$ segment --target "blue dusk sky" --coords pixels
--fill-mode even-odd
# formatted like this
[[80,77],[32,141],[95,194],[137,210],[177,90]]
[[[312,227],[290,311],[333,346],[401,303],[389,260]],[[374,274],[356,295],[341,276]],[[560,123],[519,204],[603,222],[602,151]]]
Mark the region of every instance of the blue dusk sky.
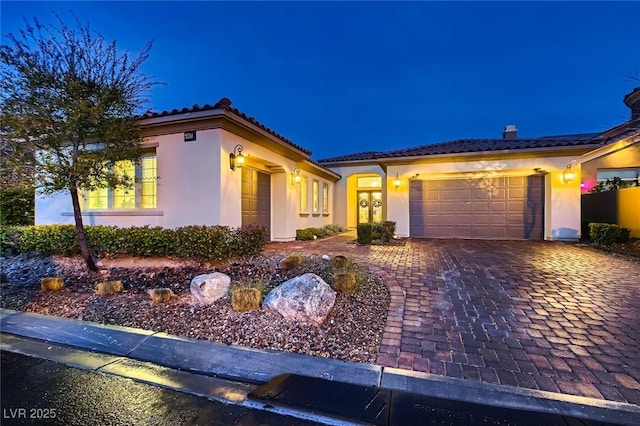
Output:
[[462,138],[500,138],[505,124],[515,124],[521,137],[599,132],[629,119],[629,111],[621,101],[640,81],[640,2],[202,2],[25,2],[1,1],[2,36],[24,27],[23,18],[54,22],[52,11],[71,24],[70,11],[109,40],[117,40],[121,48],[135,52],[151,39],[155,43],[143,70],[165,84],[154,88],[148,109],[158,111],[214,103],[226,96],[236,108],[298,144],[313,151],[313,160],[360,151],[397,149]]

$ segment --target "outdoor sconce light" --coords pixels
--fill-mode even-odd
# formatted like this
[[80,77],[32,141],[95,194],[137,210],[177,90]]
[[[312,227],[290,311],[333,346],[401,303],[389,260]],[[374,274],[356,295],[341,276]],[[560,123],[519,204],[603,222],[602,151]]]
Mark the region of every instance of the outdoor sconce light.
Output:
[[563,172],[563,181],[566,183],[570,183],[575,180],[575,173],[571,170],[572,164],[568,164],[566,168]]
[[398,176],[398,174],[396,174],[396,177],[393,183],[394,187],[396,190],[400,187],[401,183],[401,181]]
[[238,168],[242,168],[244,164],[245,157],[242,153],[243,149],[243,145],[238,144],[234,148],[233,152],[229,154],[230,158],[230,167],[233,172]]
[[300,170],[299,168],[295,168],[291,173],[291,184],[294,185],[298,183],[300,183],[301,179],[300,174]]

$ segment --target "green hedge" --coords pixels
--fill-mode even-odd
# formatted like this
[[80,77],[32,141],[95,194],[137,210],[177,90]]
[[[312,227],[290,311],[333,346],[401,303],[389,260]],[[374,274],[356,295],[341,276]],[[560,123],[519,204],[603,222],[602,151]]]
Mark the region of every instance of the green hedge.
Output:
[[296,240],[313,240],[316,238],[324,238],[338,234],[344,232],[344,228],[339,225],[329,224],[321,228],[317,228],[313,227],[301,229],[296,230]]
[[392,221],[383,221],[381,225],[380,233],[380,237],[384,242],[388,242],[392,240],[393,239],[395,234],[396,222]]
[[357,242],[360,244],[371,244],[373,238],[372,225],[368,223],[357,224]]
[[617,242],[624,242],[628,241],[630,233],[630,229],[618,226],[619,225],[604,223],[590,223],[589,226],[591,240],[597,244],[606,245],[610,245]]
[[[224,259],[235,256],[253,255],[259,253],[264,246],[268,233],[264,227],[257,225],[251,225],[235,229],[224,226],[188,226],[175,229],[168,229],[147,226],[139,227],[121,228],[113,226],[87,226],[85,229],[90,248],[96,255],[105,256],[125,255],[132,256],[173,256],[189,258]],[[8,249],[17,252],[37,252],[44,255],[57,254],[67,256],[79,254],[75,225],[46,225],[25,227],[0,227],[0,238],[3,252]]]

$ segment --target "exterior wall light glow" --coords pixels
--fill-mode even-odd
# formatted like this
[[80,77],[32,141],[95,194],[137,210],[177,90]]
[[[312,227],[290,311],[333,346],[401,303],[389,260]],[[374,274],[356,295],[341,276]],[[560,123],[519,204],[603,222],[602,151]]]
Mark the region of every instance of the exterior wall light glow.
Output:
[[401,181],[398,176],[398,174],[396,174],[396,177],[393,183],[394,187],[396,190],[400,187],[401,183]]
[[291,184],[294,185],[301,182],[300,171],[300,169],[299,168],[295,168],[291,173]]
[[563,172],[563,181],[566,183],[570,183],[574,181],[575,179],[575,172],[571,170],[572,165],[568,164],[566,168]]
[[242,153],[243,149],[243,145],[238,144],[234,148],[233,152],[229,154],[230,158],[230,167],[233,172],[238,168],[242,168],[244,164],[245,157]]

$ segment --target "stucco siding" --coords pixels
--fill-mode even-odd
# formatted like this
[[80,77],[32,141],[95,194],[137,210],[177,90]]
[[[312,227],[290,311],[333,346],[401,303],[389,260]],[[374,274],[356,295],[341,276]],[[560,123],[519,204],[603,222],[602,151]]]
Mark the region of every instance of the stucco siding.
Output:
[[[438,180],[456,178],[465,178],[479,180],[505,176],[527,176],[540,173],[545,175],[545,229],[544,238],[556,240],[574,240],[580,238],[580,189],[578,179],[570,183],[563,182],[562,173],[576,157],[555,157],[507,159],[484,159],[480,158],[475,161],[450,161],[392,165],[388,166],[385,174],[378,165],[336,167],[331,169],[344,176],[337,186],[336,195],[336,204],[347,203],[347,209],[342,208],[344,213],[337,213],[341,220],[349,226],[355,226],[355,213],[350,216],[352,202],[356,192],[349,185],[349,177],[360,174],[377,173],[383,176],[384,203],[386,207],[385,218],[396,222],[396,235],[401,236],[409,236],[409,180]],[[397,176],[401,185],[395,189],[394,182]],[[578,174],[580,166],[574,166]]]
[[597,173],[599,169],[611,169],[633,167],[640,167],[640,142],[601,156],[592,160],[582,163],[581,183],[583,184],[583,192],[587,192],[597,184]]

